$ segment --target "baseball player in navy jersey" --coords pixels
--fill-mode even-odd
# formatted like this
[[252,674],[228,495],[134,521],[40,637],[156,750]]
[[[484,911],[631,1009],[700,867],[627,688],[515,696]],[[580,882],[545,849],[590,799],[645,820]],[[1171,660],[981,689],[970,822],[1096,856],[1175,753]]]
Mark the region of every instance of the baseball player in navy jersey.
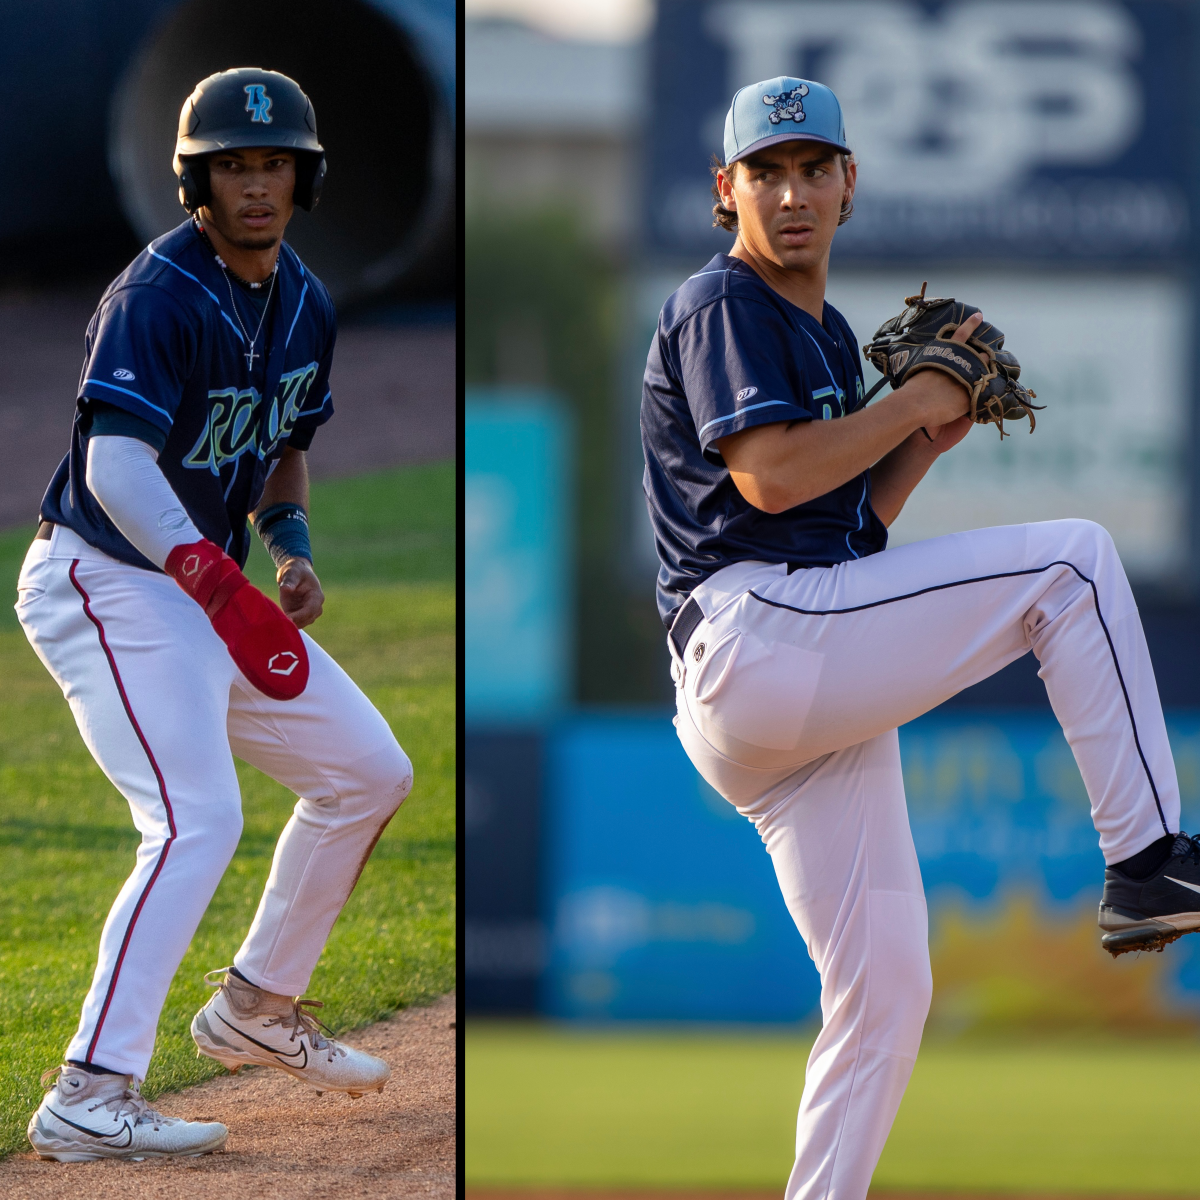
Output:
[[[823,1025],[808,1063],[787,1200],[862,1200],[915,1061],[931,992],[925,899],[905,806],[896,728],[1032,650],[1087,789],[1106,869],[1099,921],[1110,950],[1159,945],[1200,926],[1200,839],[1179,833],[1179,788],[1139,615],[1110,536],[1091,521],[1070,520],[978,530],[887,549],[887,529],[936,458],[952,449],[971,429],[966,388],[939,370],[923,370],[867,408],[855,336],[825,298],[829,246],[852,207],[856,173],[836,96],[819,83],[784,77],[742,88],[728,109],[714,213],[737,240],[677,289],[663,308],[645,371],[641,416],[646,495],[659,553],[658,607],[668,632],[680,740],[700,774],[757,827],[769,853],[785,900],[820,974]],[[954,330],[960,344],[980,325],[976,314]]]
[[[191,1023],[197,1050],[235,1071],[245,1063],[279,1067],[320,1092],[381,1090],[389,1075],[387,1064],[325,1035],[303,996],[331,928],[379,836],[411,788],[411,765],[383,718],[339,666],[300,630],[321,615],[323,597],[308,542],[305,451],[333,410],[329,382],[336,318],[326,290],[281,238],[295,206],[313,207],[326,169],[311,103],[294,81],[274,72],[240,67],[200,82],[181,112],[175,164],[188,220],[148,246],[106,290],[89,328],[70,448],[44,495],[39,530],[19,576],[17,612],[30,642],[67,697],[83,738],[102,770],[126,798],[142,839],[133,871],[109,912],[79,1026],[27,1133],[39,1155],[64,1161],[205,1153],[224,1145],[225,1126],[166,1117],[140,1097],[169,983],[238,843],[242,823],[234,754],[285,785],[300,797],[279,841],[259,909],[232,966],[209,972],[217,991]],[[280,608],[250,584],[240,570],[249,550],[248,516],[278,566]]]

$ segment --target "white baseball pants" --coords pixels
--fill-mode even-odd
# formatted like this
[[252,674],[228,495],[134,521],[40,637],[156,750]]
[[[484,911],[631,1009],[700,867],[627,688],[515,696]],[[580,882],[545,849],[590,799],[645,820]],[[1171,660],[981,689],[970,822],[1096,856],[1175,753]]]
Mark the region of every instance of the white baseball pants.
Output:
[[60,525],[49,540],[32,543],[18,582],[17,615],[35,651],[64,692],[85,742],[106,776],[124,794],[142,838],[133,872],[118,895],[103,929],[96,971],[66,1057],[144,1078],[151,1058],[158,1019],[171,981],[238,843],[242,822],[234,753],[301,797],[277,844],[269,879],[254,921],[233,962],[250,981],[272,992],[295,996],[304,993],[326,939],[377,839],[412,787],[412,767],[384,719],[340,667],[313,640],[305,638],[312,673],[304,694],[292,701],[273,701],[255,690],[241,675],[202,610],[170,578],[112,560]]
[[905,805],[896,728],[1033,649],[1052,705],[1081,770],[1106,863],[1120,862],[1179,826],[1179,787],[1137,608],[1110,536],[1091,521],[1067,520],[962,533],[901,547],[836,566],[787,572],[786,566],[743,562],[715,574],[693,593],[704,615],[680,655],[672,646],[680,740],[700,774],[757,826],[773,862],[783,896],[821,976],[823,1027],[810,1056],[798,1119],[796,1156],[786,1200],[863,1200],[915,1062],[931,993],[926,904]]

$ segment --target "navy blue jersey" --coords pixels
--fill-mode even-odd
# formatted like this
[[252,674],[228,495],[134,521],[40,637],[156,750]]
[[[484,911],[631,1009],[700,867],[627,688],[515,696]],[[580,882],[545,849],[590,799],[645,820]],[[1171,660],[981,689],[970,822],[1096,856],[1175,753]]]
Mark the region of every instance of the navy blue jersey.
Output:
[[288,443],[306,449],[317,426],[329,419],[333,410],[328,380],[336,332],[335,312],[327,291],[285,242],[280,248],[277,277],[252,364],[246,360],[261,315],[239,286],[232,287],[190,220],[150,244],[106,290],[88,328],[70,449],[57,470],[42,501],[40,517],[71,528],[90,544],[115,558],[144,568],[157,569],[121,535],[86,487],[86,444],[92,421],[91,402],[116,406],[153,425],[166,438],[157,461],[200,533],[244,565],[249,549],[248,513],[260,502],[266,477]]
[[823,323],[779,295],[740,259],[718,254],[704,269],[686,280],[664,305],[646,366],[641,407],[641,431],[645,461],[644,488],[661,563],[656,590],[660,615],[669,627],[673,614],[699,582],[733,562],[753,560],[802,566],[827,566],[877,552],[886,546],[887,530],[870,505],[870,472],[864,472],[827,494],[776,515],[751,506],[738,491],[713,441],[761,424],[839,418],[863,406],[862,368],[854,335],[842,316],[826,302]]

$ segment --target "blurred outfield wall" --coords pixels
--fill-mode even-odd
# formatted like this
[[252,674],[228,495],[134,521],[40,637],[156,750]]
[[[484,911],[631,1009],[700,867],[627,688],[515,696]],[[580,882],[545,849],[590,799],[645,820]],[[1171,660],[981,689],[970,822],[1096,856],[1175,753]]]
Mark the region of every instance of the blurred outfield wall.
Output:
[[[755,830],[692,769],[667,717],[580,716],[558,727],[547,740],[547,816],[543,846],[543,905],[548,951],[540,998],[542,1011],[561,1018],[790,1022],[818,1017],[818,977],[779,894],[769,858]],[[1040,712],[982,711],[969,714],[932,713],[900,729],[900,742],[912,829],[930,906],[935,989],[933,1024],[952,1029],[1044,1028],[1150,1032],[1195,1028],[1200,1019],[1200,945],[1181,940],[1164,955],[1126,956],[1115,962],[1100,947],[1095,918],[1104,871],[1081,778],[1056,721]],[[1170,720],[1188,830],[1200,821],[1200,714],[1173,714]]]

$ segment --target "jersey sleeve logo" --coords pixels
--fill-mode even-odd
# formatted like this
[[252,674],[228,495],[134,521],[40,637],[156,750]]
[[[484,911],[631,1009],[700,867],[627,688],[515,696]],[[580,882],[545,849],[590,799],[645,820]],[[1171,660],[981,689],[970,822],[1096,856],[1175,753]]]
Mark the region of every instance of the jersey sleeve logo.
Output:
[[124,368],[119,368],[112,372],[113,378],[125,381],[131,381],[136,379],[134,372]]
[[246,111],[252,113],[252,123],[260,123],[269,124],[273,122],[269,112],[273,102],[265,92],[265,85],[259,84],[246,85],[244,90],[247,95]]
[[758,390],[756,386],[752,386],[741,389],[737,394],[734,402],[739,404],[757,394]]
[[801,99],[810,92],[806,84],[801,83],[797,87],[777,96],[763,95],[763,104],[773,107],[773,111],[767,115],[770,124],[777,125],[787,118],[797,123],[803,122],[806,118]]

